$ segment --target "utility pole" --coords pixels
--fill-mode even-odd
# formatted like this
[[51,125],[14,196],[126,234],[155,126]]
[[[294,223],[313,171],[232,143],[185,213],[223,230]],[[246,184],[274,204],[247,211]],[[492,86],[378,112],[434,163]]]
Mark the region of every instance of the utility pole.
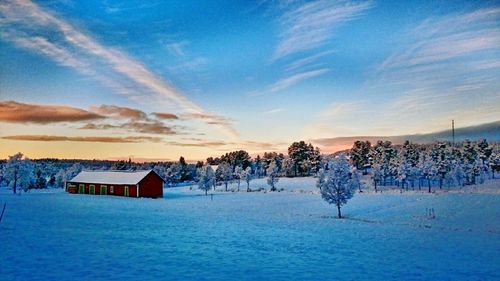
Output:
[[452,143],[455,144],[455,133],[454,124],[454,120],[452,120]]

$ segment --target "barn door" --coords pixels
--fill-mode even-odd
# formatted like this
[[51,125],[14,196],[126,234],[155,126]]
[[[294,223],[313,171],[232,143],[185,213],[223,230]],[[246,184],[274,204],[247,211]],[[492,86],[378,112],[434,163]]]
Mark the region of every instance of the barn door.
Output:
[[130,187],[126,186],[124,188],[124,196],[129,197],[129,188]]
[[101,185],[100,188],[100,195],[107,195],[107,186],[105,185]]
[[91,194],[95,195],[95,185],[90,185],[89,188],[89,194]]
[[85,193],[85,189],[84,184],[79,184],[79,186],[78,193],[83,194]]

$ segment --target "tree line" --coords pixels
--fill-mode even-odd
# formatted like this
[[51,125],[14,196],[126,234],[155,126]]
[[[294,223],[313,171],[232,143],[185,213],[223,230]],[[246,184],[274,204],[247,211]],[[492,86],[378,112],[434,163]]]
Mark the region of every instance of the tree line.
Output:
[[[83,170],[141,170],[152,169],[164,179],[169,187],[185,183],[191,184],[197,183],[199,187],[207,191],[223,185],[226,192],[230,182],[236,182],[239,190],[242,183],[246,185],[246,190],[250,191],[250,181],[255,178],[266,177],[271,191],[275,190],[280,177],[289,177],[320,176],[320,172],[328,171],[332,162],[340,153],[329,155],[321,154],[319,148],[303,141],[297,141],[288,146],[287,153],[266,152],[253,158],[244,150],[233,151],[217,157],[211,157],[196,163],[187,163],[183,157],[176,161],[137,163],[130,161],[82,160],[40,159],[32,160],[25,157],[20,153],[11,156],[6,160],[0,161],[0,186],[10,186],[15,194],[20,189],[25,191],[50,187],[63,187],[64,182],[69,180]],[[350,177],[357,178],[363,175],[370,175],[376,192],[381,186],[399,186],[403,189],[414,188],[427,188],[430,192],[432,187],[445,187],[470,185],[484,182],[486,178],[495,176],[500,167],[498,143],[489,144],[486,140],[475,141],[466,141],[457,143],[441,142],[430,144],[419,144],[406,142],[401,145],[394,145],[389,141],[379,141],[374,145],[367,141],[356,141],[351,149],[343,151],[350,166]]]
[[433,186],[441,188],[471,185],[482,183],[488,178],[495,178],[495,172],[500,171],[499,145],[495,143],[491,145],[485,139],[474,142],[468,140],[456,143],[446,142],[436,142],[432,144],[418,144],[407,141],[400,145],[394,145],[389,141],[378,141],[373,147],[369,141],[356,141],[349,153],[352,166],[366,175],[370,169],[372,176],[375,191],[380,186],[395,185],[405,189],[426,187],[430,191]]

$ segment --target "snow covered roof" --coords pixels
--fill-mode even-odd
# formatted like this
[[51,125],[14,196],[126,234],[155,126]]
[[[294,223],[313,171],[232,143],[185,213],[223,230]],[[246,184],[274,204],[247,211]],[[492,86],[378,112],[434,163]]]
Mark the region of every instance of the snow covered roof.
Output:
[[147,170],[143,171],[83,171],[76,176],[69,181],[73,182],[88,183],[111,184],[115,184],[134,185],[138,184],[141,180],[149,174],[153,170]]

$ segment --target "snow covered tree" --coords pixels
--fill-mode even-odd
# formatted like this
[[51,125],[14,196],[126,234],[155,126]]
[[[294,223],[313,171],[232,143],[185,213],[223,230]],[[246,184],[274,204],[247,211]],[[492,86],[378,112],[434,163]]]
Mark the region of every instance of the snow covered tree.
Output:
[[14,194],[18,193],[17,192],[17,188],[20,187],[26,192],[33,182],[33,166],[32,162],[28,159],[23,159],[23,153],[17,153],[16,155],[10,156],[6,163],[5,168],[4,176],[9,183],[9,186],[11,186]]
[[484,138],[477,143],[477,148],[479,157],[481,160],[483,165],[486,165],[488,162],[493,152],[492,148]]
[[183,156],[182,155],[179,159],[178,164],[180,167],[180,182],[184,182],[184,181],[188,180],[188,165]]
[[366,174],[366,170],[369,166],[369,158],[371,147],[371,143],[368,141],[355,141],[350,151],[350,159],[353,165],[359,170],[363,170],[363,174]]
[[285,176],[288,177],[293,177],[295,174],[295,167],[294,160],[288,157],[288,158],[285,159],[282,164],[282,171],[283,171]]
[[209,191],[213,184],[214,186],[215,178],[215,173],[210,165],[204,165],[204,166],[198,169],[198,183],[199,189],[203,190],[205,191],[205,195],[207,195],[208,189]]
[[43,189],[47,187],[47,181],[43,175],[42,176],[42,171],[39,169],[37,169],[35,174],[36,176],[34,186],[34,188],[39,189]]
[[405,141],[401,148],[401,152],[399,156],[399,164],[400,166],[398,170],[398,175],[401,181],[402,185],[406,185],[407,190],[408,188],[408,184],[411,184],[412,187],[414,187],[414,182],[417,176],[418,171],[417,166],[419,159],[420,151],[417,145],[409,142],[410,141]]
[[229,163],[225,162],[222,162],[217,168],[215,174],[216,172],[216,176],[217,180],[221,181],[224,183],[226,192],[228,191],[227,188],[229,183],[232,179],[233,174],[232,172],[232,168]]
[[243,150],[239,150],[237,151],[233,151],[225,154],[220,157],[220,162],[224,162],[228,163],[231,167],[231,169],[233,169],[238,166],[240,166],[244,169],[250,165],[250,160],[251,158],[247,152]]
[[289,158],[293,159],[294,169],[294,176],[307,176],[311,174],[311,169],[316,170],[319,163],[319,149],[312,146],[312,144],[307,144],[303,141],[298,142],[294,142],[288,149],[288,154]]
[[254,163],[254,169],[256,177],[258,178],[262,177],[265,173],[265,170],[263,161],[259,154],[256,156]]
[[275,184],[279,181],[278,172],[279,174],[279,169],[277,165],[276,160],[275,160],[271,162],[267,170],[267,182],[270,187],[270,191],[276,191]]
[[490,164],[490,161],[493,154],[493,147],[489,145],[486,139],[481,139],[477,144],[478,155],[480,160],[480,174],[482,175],[481,180],[484,181],[485,177],[492,172]]
[[[177,163],[172,163],[166,170],[162,164],[159,169],[161,171],[163,170],[166,180],[167,184],[174,185],[180,182],[181,182],[183,168],[181,164]],[[156,165],[155,168],[157,167]]]
[[250,182],[253,178],[252,171],[251,167],[247,167],[244,171],[243,169],[240,177],[242,179],[246,182],[247,186],[247,192],[250,192],[250,190],[249,186]]
[[462,163],[460,161],[456,160],[453,165],[453,169],[452,172],[454,183],[456,183],[456,185],[462,187],[464,184],[465,174],[462,167]]
[[495,173],[499,171],[500,171],[500,147],[499,143],[494,143],[492,151],[493,151],[491,156],[489,165],[492,172],[492,176],[493,180],[495,177]]
[[379,191],[377,189],[378,185],[382,182],[382,175],[381,168],[379,164],[374,164],[372,167],[373,174],[372,177],[374,184],[374,188],[375,192]]
[[431,151],[432,158],[436,166],[437,172],[439,176],[439,188],[441,189],[444,181],[447,176],[451,171],[451,153],[448,149],[446,143],[440,142],[436,143]]
[[478,152],[474,145],[468,140],[466,140],[463,146],[462,153],[464,165],[464,170],[466,177],[466,185],[472,185],[476,183],[476,177],[479,173]]
[[235,166],[234,177],[237,182],[237,190],[239,193],[240,189],[240,186],[241,180],[244,175],[244,170],[241,166],[237,166],[236,168]]
[[397,174],[397,161],[396,161],[397,152],[390,141],[378,141],[376,146],[372,149],[372,155],[374,164],[380,165],[380,169],[381,175],[383,179],[383,185],[385,186],[387,182],[388,177],[392,179],[395,174]]
[[330,169],[321,171],[317,184],[321,191],[322,198],[330,204],[334,204],[337,206],[338,218],[342,218],[341,211],[341,206],[345,205],[348,200],[352,198],[356,187],[358,183],[356,181],[351,175],[349,163],[344,154],[342,154],[333,160]]
[[437,169],[436,164],[430,155],[426,155],[425,157],[422,157],[422,163],[421,161],[422,167],[421,166],[422,172],[422,176],[427,182],[428,188],[428,192],[431,193],[432,191],[432,185],[431,183],[437,175]]

